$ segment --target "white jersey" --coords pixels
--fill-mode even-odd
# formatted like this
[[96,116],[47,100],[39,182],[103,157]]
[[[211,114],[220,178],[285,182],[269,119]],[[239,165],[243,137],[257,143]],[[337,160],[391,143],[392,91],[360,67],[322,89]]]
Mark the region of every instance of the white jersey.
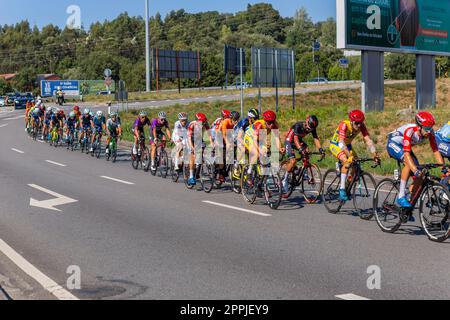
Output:
[[[415,124],[409,124],[403,126],[399,128],[395,131],[389,134],[390,140],[402,146],[405,152],[412,152],[412,146],[415,146],[421,144],[427,140],[424,136],[420,135],[420,127]],[[434,152],[438,150],[434,133],[432,133],[429,138],[430,144]]]
[[174,126],[174,130],[172,136],[172,141],[176,144],[185,141],[187,138],[187,131],[189,124],[190,123],[186,123],[186,127],[181,124],[181,121],[177,121]]

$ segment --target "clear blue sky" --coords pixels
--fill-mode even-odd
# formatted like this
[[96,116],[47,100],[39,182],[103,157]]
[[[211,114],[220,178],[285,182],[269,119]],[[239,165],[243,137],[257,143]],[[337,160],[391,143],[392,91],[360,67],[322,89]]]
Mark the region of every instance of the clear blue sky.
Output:
[[[126,11],[131,15],[144,15],[144,0],[123,0],[121,1],[113,0],[0,0],[0,25],[9,24],[13,24],[26,18],[32,25],[36,24],[40,27],[50,23],[63,27],[68,17],[66,10],[70,5],[78,5],[81,9],[81,16],[83,25],[88,28],[92,22],[110,20],[114,18],[122,12]],[[215,11],[232,13],[245,10],[248,3],[254,3],[265,2],[272,3],[277,10],[279,10],[282,16],[289,17],[293,16],[296,10],[302,6],[306,7],[310,15],[314,21],[320,21],[330,17],[336,17],[336,0],[266,0],[268,1],[233,0],[213,1],[215,0],[150,0],[150,4],[151,16],[159,11],[163,17],[172,10],[184,9],[188,12]]]

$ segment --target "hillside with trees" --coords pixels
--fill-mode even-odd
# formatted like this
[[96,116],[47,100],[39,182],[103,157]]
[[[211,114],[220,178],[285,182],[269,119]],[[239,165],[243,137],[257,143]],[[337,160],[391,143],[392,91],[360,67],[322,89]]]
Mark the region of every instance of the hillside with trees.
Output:
[[[336,49],[336,22],[332,17],[325,21],[314,23],[305,8],[301,8],[291,17],[284,17],[270,4],[261,3],[247,6],[247,10],[233,14],[213,11],[193,14],[180,10],[170,12],[164,19],[159,13],[151,18],[151,46],[163,49],[188,50],[200,50],[202,57],[203,86],[222,86],[224,82],[223,61],[223,50],[224,44],[247,48],[256,47],[278,47],[295,49],[297,60],[297,81],[304,81],[317,76],[317,67],[313,64],[312,44],[315,39],[319,39],[322,44],[320,66],[321,75],[333,80],[361,79],[360,57],[351,58],[349,69],[341,69],[336,61],[344,55],[342,51]],[[114,20],[94,23],[87,29],[77,30],[63,29],[51,24],[39,29],[26,21],[9,26],[0,26],[0,73],[18,73],[14,85],[19,90],[36,90],[35,75],[45,73],[55,73],[66,79],[101,79],[105,68],[108,67],[126,83],[129,91],[145,90],[145,20],[141,17],[132,17],[124,12]],[[414,55],[405,59],[397,55],[390,55],[386,60],[387,74],[392,79],[414,78]],[[448,58],[439,58],[442,74],[448,73],[450,65]],[[0,79],[0,91],[12,89]],[[165,82],[162,87],[173,87],[175,83]],[[188,86],[195,84],[185,79],[183,85]],[[250,51],[247,50],[247,61],[250,61]],[[251,74],[247,73],[246,79],[251,80]]]

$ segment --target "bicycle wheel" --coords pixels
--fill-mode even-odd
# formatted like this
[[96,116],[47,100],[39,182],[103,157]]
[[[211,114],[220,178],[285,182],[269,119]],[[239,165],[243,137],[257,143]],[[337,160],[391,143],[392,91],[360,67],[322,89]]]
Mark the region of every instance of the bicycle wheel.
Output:
[[159,162],[159,170],[162,178],[165,179],[167,178],[170,167],[169,158],[167,152],[164,150],[162,150],[160,155]]
[[201,182],[203,189],[206,193],[209,193],[214,189],[215,181],[216,174],[215,165],[206,161],[202,164],[201,171]]
[[110,149],[110,152],[112,152],[112,163],[116,163],[117,159],[118,152],[117,147],[115,144],[112,151]]
[[272,172],[270,175],[264,177],[264,192],[266,201],[270,208],[274,210],[277,210],[281,204],[283,192],[282,191],[282,186],[281,179],[279,175]]
[[172,160],[170,160],[170,172],[171,178],[174,183],[177,183],[179,180],[180,175],[178,169],[179,171],[179,167],[175,167],[174,161]]
[[391,179],[385,179],[380,182],[376,188],[374,193],[373,206],[373,210],[377,223],[383,232],[390,233],[395,233],[399,229],[402,224],[401,219],[401,211],[396,204],[396,200],[398,196],[399,188],[399,183]]
[[95,151],[95,155],[97,159],[99,159],[101,155],[102,149],[102,145],[101,140],[99,140],[96,146]]
[[131,151],[131,158],[132,162],[131,160],[132,167],[136,170],[138,169],[140,161],[140,156],[137,156],[139,155],[133,153],[133,148]]
[[147,171],[148,173],[148,169],[150,169],[151,162],[150,158],[151,160],[150,152],[148,147],[145,147],[142,152],[141,159],[141,167],[144,168],[148,168]]
[[359,178],[358,180],[354,182],[353,187],[352,194],[353,202],[355,209],[359,214],[360,218],[364,220],[370,220],[374,217],[373,204],[373,196],[376,186],[376,182],[372,175],[368,173],[364,172]]
[[437,183],[432,183],[425,188],[421,196],[419,206],[420,220],[425,232],[430,240],[436,242],[443,242],[449,238],[450,234],[450,223],[449,219],[450,201],[450,194],[446,187]]
[[[323,189],[323,185],[322,174],[320,170],[317,165],[313,164],[308,167],[303,169],[302,173],[300,177],[301,190],[305,200],[306,201],[311,204],[316,203],[320,197]],[[294,181],[295,184],[299,182]]]
[[255,167],[250,175],[248,172],[249,167],[248,165],[243,168],[241,180],[241,186],[242,194],[244,198],[245,201],[251,204],[254,204],[256,200],[259,181],[258,176],[256,173],[256,169]]
[[325,206],[329,213],[335,214],[338,213],[344,204],[340,199],[339,195],[340,185],[340,173],[334,169],[332,169],[327,171],[323,179],[323,188],[322,199]]

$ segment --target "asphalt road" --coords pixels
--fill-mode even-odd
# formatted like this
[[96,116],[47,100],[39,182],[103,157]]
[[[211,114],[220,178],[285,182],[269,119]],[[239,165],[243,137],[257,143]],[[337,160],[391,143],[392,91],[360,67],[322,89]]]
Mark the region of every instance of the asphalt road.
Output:
[[[260,204],[248,206],[240,196],[227,191],[214,191],[210,196],[201,191],[187,191],[182,182],[176,184],[131,168],[125,153],[116,165],[62,148],[56,149],[28,138],[23,129],[22,113],[0,114],[0,271],[2,288],[7,282],[17,298],[46,299],[52,296],[7,257],[2,242],[6,244],[38,270],[79,299],[335,299],[339,295],[351,294],[370,299],[450,299],[449,277],[450,243],[438,244],[430,242],[416,224],[406,226],[396,235],[383,234],[374,221],[362,221],[348,210],[338,216],[327,213],[322,205],[305,205],[299,197],[283,205],[279,211],[273,211]],[[30,206],[30,198],[42,201],[55,198],[41,189],[44,188],[77,201],[56,207],[59,211]],[[81,271],[81,290],[67,289],[68,269],[76,265]],[[379,266],[381,273],[381,290],[368,290],[369,266]],[[219,204],[236,207],[231,210]],[[238,209],[251,210],[255,212],[245,212]]]

